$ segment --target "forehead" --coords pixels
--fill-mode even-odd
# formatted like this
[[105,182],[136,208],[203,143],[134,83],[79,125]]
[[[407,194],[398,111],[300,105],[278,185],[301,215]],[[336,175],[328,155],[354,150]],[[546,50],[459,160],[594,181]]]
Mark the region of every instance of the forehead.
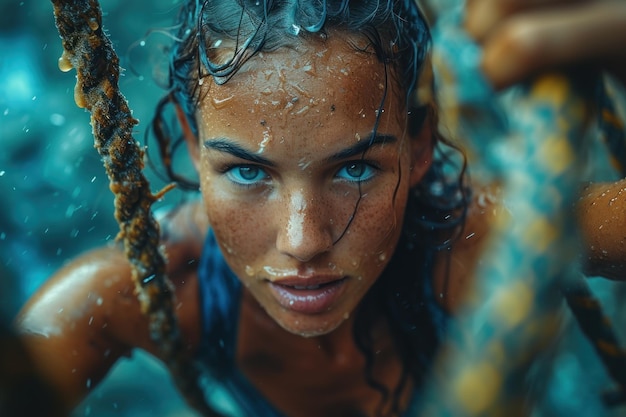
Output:
[[376,115],[382,105],[387,119],[392,111],[402,108],[401,101],[385,75],[385,67],[371,51],[358,50],[367,46],[363,40],[348,39],[337,32],[329,34],[325,39],[320,37],[303,41],[292,47],[284,47],[274,51],[260,53],[250,59],[233,78],[223,85],[218,85],[211,81],[206,82],[198,110],[201,134],[215,130],[218,126],[226,130],[223,134],[236,135],[255,126],[259,129],[270,124],[273,129],[287,129],[289,134],[303,134],[303,130],[320,127],[332,121],[338,134],[369,133],[376,122]]

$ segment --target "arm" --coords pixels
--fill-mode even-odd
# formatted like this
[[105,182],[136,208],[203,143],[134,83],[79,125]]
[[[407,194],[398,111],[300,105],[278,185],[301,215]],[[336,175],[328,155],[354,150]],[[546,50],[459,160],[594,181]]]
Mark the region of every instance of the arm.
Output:
[[583,192],[577,208],[577,212],[584,245],[584,262],[585,274],[593,276],[602,276],[608,278],[626,281],[626,178],[614,183],[590,184]]
[[[602,276],[607,278],[626,281],[626,179],[613,183],[590,184],[582,191],[580,200],[576,208],[582,240],[582,251],[584,272],[590,276]],[[473,283],[472,273],[480,264],[490,231],[490,224],[494,223],[502,213],[504,209],[501,204],[501,189],[495,185],[487,187],[476,186],[474,196],[468,210],[466,223],[463,232],[453,244],[450,252],[440,252],[435,266],[434,287],[436,294],[442,294],[441,303],[447,311],[453,311],[458,307]]]
[[[158,349],[149,337],[147,321],[141,312],[132,281],[130,268],[122,251],[118,248],[111,247],[94,250],[69,263],[46,282],[21,310],[14,324],[40,373],[60,394],[63,402],[71,410],[105,376],[110,368],[120,357],[129,355],[133,348],[141,348],[158,356]],[[200,254],[207,225],[199,204],[188,204],[166,214],[161,221],[165,249],[168,259],[168,274],[174,285],[178,304],[177,313],[182,334],[189,350],[194,350],[198,343],[199,333],[196,275],[197,259]]]
[[[56,388],[62,398],[62,402],[71,408],[75,405],[103,378],[110,368],[121,356],[128,355],[135,345],[145,345],[148,339],[147,324],[141,315],[130,278],[130,270],[123,255],[118,249],[99,249],[81,257],[60,270],[29,300],[17,317],[16,326],[25,345],[43,378]],[[136,337],[128,337],[133,329],[137,332]],[[121,315],[126,315],[126,321],[120,322]]]

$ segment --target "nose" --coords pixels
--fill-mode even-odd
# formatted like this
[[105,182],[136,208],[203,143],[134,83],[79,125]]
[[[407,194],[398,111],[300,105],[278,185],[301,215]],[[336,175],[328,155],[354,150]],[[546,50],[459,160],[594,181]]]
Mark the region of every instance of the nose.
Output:
[[278,250],[282,253],[290,256],[302,262],[310,261],[318,255],[328,251],[333,247],[332,225],[333,221],[328,215],[329,211],[324,202],[313,194],[308,199],[303,190],[297,190],[289,195],[286,199],[286,205],[285,216],[279,225],[276,244]]

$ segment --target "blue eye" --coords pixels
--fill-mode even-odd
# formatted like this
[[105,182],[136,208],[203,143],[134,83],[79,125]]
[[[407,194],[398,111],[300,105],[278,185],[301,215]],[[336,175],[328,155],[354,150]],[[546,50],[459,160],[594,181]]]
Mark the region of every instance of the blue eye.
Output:
[[228,169],[225,173],[228,179],[235,183],[239,185],[246,186],[252,186],[257,185],[264,180],[268,178],[268,176],[263,169],[253,165],[238,165]]
[[338,177],[352,182],[361,182],[366,181],[370,179],[376,174],[375,169],[372,165],[362,161],[351,161],[346,164],[341,168],[337,174]]

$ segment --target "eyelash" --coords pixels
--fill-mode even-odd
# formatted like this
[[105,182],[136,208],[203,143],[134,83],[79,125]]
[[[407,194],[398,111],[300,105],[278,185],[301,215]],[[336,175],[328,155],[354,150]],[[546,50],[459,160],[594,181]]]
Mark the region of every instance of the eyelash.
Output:
[[225,175],[227,179],[233,183],[238,186],[246,189],[253,188],[260,185],[261,180],[252,180],[252,182],[248,182],[244,179],[243,181],[233,178],[235,170],[248,169],[254,169],[258,170],[258,174],[263,173],[263,179],[267,179],[269,177],[263,168],[253,164],[231,164],[223,167],[219,172],[224,175]]
[[[224,166],[218,172],[226,176],[227,179],[239,187],[247,189],[253,188],[261,185],[262,181],[269,178],[269,176],[262,167],[252,164],[232,164]],[[342,164],[335,175],[336,178],[354,184],[361,184],[366,183],[372,180],[380,169],[379,165],[372,161],[360,159],[358,160],[348,161]],[[233,177],[237,174],[241,179],[240,171],[235,174],[236,170],[251,169],[257,170],[257,175],[263,173],[263,179],[242,180]],[[361,174],[367,178],[355,178],[351,179],[346,177],[339,177],[340,172],[356,166],[359,167],[368,175]]]

